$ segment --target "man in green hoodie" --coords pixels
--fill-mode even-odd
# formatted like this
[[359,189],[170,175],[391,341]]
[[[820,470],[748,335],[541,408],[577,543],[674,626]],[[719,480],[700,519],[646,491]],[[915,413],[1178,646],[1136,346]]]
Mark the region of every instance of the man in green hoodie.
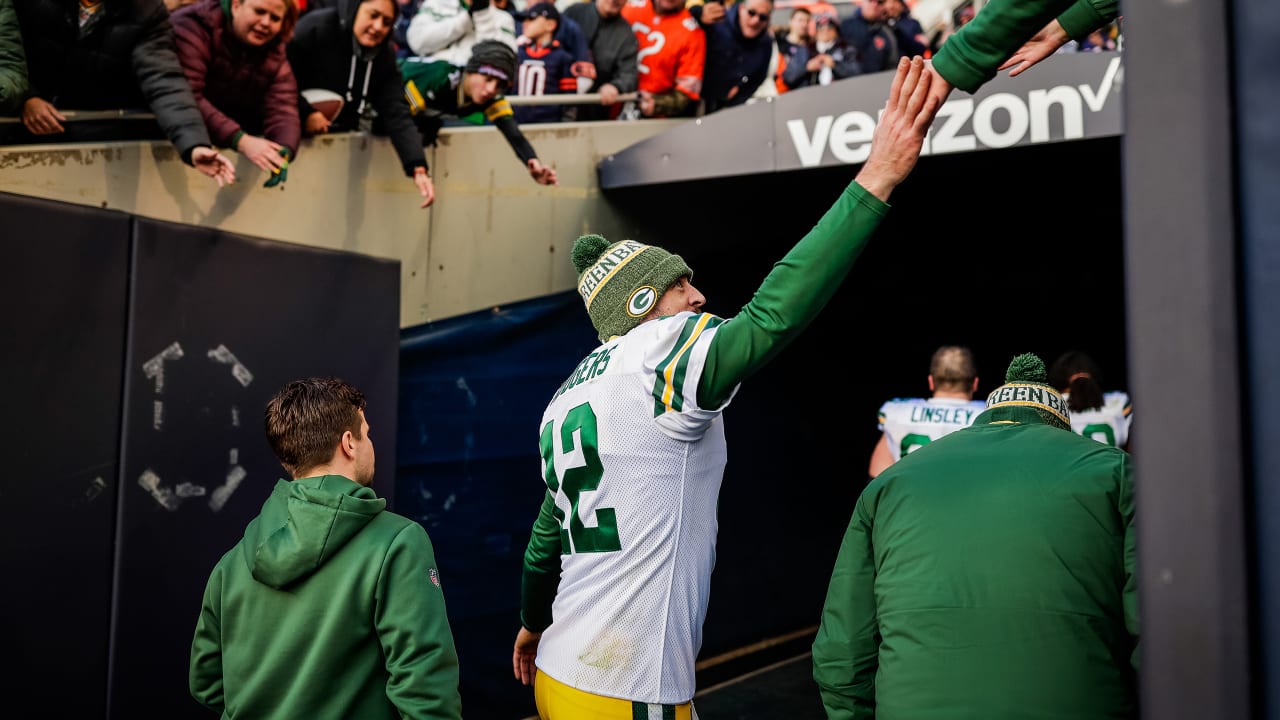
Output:
[[351,385],[333,378],[310,378],[289,383],[266,405],[265,422],[269,444],[293,481],[280,480],[242,538],[215,566],[207,584],[191,650],[189,687],[196,700],[226,717],[334,719],[365,718],[460,718],[458,662],[430,539],[419,524],[386,510],[386,502],[369,489],[374,475],[374,450],[364,413],[365,397]]

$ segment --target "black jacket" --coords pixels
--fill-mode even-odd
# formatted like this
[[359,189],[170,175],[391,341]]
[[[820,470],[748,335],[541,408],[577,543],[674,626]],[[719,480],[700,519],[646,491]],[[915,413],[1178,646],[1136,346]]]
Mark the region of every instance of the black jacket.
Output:
[[104,0],[103,10],[82,31],[78,26],[78,0],[14,0],[26,51],[30,85],[29,96],[41,97],[61,110],[141,109],[149,107],[159,126],[188,163],[193,147],[212,144],[176,55],[168,11],[161,0]]
[[[355,0],[339,0],[338,7],[310,10],[303,14],[287,47],[289,60],[300,92],[314,88],[324,88],[344,97],[343,109],[330,126],[330,132],[349,132],[359,129],[361,106],[367,103],[375,110],[401,161],[406,175],[413,176],[415,166],[427,167],[422,137],[412,118],[401,75],[396,63],[391,34],[377,48],[362,48],[356,43],[353,32],[354,19],[359,3]],[[308,116],[315,110],[299,95],[299,116],[304,128]]]

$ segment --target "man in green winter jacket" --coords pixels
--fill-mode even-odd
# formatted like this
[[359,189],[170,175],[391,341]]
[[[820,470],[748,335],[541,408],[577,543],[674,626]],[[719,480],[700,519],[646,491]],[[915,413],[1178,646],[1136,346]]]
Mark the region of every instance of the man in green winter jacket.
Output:
[[421,525],[390,512],[370,488],[374,472],[374,450],[364,413],[365,397],[341,380],[313,378],[288,383],[266,406],[266,432],[273,451],[294,480],[279,480],[257,518],[250,522],[241,541],[221,558],[208,580],[192,646],[189,685],[195,699],[226,717],[332,719],[405,718],[460,719],[458,663],[430,540]]
[[969,427],[950,434],[901,459],[873,480],[859,497],[836,562],[813,650],[814,675],[829,719],[992,720],[1035,717],[1075,720],[1136,719],[1138,634],[1133,486],[1128,453],[1072,433],[1064,400],[1046,381],[1043,361],[1029,354],[1014,358],[1004,384],[989,395],[986,409]]
[[0,115],[12,115],[18,111],[28,91],[28,77],[23,44],[15,11],[11,0],[0,0]]
[[930,96],[944,102],[954,87],[972,93],[995,76],[998,70],[1010,69],[1010,76],[1016,76],[1050,55],[1072,38],[1082,38],[1116,18],[1118,14],[1118,0],[989,0],[973,19],[945,41],[930,63],[935,76],[930,88]]

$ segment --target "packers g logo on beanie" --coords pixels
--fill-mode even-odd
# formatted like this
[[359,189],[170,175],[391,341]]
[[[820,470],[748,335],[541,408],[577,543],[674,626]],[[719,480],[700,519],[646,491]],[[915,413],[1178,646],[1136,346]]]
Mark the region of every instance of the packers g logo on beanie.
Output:
[[572,259],[578,274],[578,291],[601,341],[624,334],[637,326],[656,305],[663,292],[680,277],[692,277],[692,272],[682,258],[659,247],[628,240],[611,243],[601,235],[589,234],[578,237],[573,246]]
[[643,318],[655,305],[659,297],[658,291],[654,288],[650,286],[644,286],[634,291],[630,297],[627,304],[627,314],[633,317]]

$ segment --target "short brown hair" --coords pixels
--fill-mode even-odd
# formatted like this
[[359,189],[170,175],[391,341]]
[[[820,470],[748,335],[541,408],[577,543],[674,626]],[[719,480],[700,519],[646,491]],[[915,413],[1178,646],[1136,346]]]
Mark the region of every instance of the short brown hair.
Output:
[[972,353],[966,346],[944,346],[937,349],[931,359],[930,374],[933,378],[936,389],[970,391],[977,373]]
[[268,441],[282,466],[293,476],[330,462],[344,432],[351,431],[357,439],[362,437],[361,413],[366,405],[365,397],[360,391],[342,380],[330,377],[301,379],[288,383],[267,403],[265,414],[265,428]]

